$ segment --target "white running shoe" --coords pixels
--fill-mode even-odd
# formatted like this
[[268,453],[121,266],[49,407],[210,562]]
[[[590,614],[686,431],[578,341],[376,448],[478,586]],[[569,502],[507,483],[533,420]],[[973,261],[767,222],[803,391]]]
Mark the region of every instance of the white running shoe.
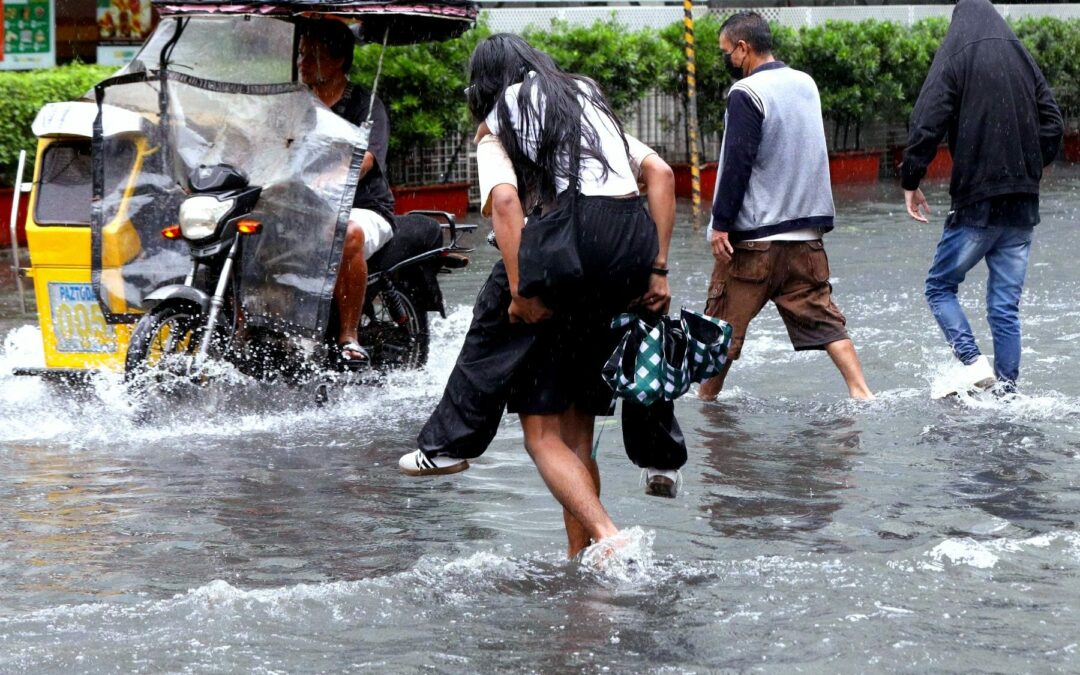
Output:
[[980,355],[973,363],[954,369],[934,383],[931,393],[931,399],[941,399],[953,394],[957,394],[962,391],[985,390],[994,386],[997,381],[993,368],[985,355]]
[[402,473],[411,476],[445,475],[457,473],[469,469],[467,460],[438,455],[432,458],[427,457],[420,449],[415,451],[404,455],[399,459],[399,468]]
[[645,491],[647,495],[668,498],[676,498],[681,481],[681,473],[677,470],[663,470],[650,467],[644,469],[645,479]]

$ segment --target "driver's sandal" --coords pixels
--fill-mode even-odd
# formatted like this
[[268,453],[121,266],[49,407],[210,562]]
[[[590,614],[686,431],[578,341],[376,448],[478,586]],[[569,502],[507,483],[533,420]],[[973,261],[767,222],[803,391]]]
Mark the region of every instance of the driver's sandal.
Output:
[[[336,359],[338,367],[344,370],[355,371],[362,370],[370,366],[370,356],[366,350],[355,341],[349,341],[344,343],[339,344]],[[355,354],[350,357],[350,353]],[[358,354],[361,356],[354,356]]]

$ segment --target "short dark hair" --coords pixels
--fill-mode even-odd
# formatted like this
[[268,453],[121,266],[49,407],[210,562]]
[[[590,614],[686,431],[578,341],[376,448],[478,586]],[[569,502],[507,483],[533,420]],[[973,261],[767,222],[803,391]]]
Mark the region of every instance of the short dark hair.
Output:
[[758,12],[742,11],[731,15],[722,23],[720,35],[727,34],[729,40],[733,42],[743,41],[747,43],[753,51],[759,54],[769,54],[772,50],[772,35],[767,21]]
[[328,56],[335,59],[343,59],[343,70],[346,74],[350,71],[353,59],[356,42],[356,36],[349,27],[341,21],[330,19],[311,19],[303,22],[300,27],[301,35],[311,39],[316,39],[325,46]]

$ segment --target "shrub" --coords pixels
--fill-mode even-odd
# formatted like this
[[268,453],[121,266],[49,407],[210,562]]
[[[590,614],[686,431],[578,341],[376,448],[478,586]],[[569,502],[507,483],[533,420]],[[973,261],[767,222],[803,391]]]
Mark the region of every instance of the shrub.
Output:
[[893,52],[894,58],[882,65],[891,73],[892,77],[899,85],[899,91],[893,93],[898,98],[890,103],[890,114],[886,119],[906,125],[937,49],[940,45],[947,31],[949,20],[937,17],[919,21],[909,28],[900,27],[894,38],[896,46]]
[[1077,59],[1080,49],[1080,20],[1063,21],[1047,17],[1018,20],[1013,25],[1013,29],[1029,51],[1047,79],[1066,118],[1080,116],[1080,64]]
[[[490,32],[482,20],[477,26],[460,37],[443,42],[391,47],[387,47],[377,93],[387,106],[391,125],[390,152],[392,156],[413,148],[430,146],[451,134],[464,132],[468,125],[468,111],[463,91],[468,84],[467,63],[475,45]],[[370,44],[357,47],[351,80],[370,89],[376,71],[381,45]]]
[[553,21],[550,29],[529,28],[522,35],[533,46],[548,53],[563,70],[588,76],[598,83],[616,112],[625,115],[631,105],[653,90],[661,87],[670,74],[677,66],[679,55],[668,43],[656,39],[653,31],[629,32],[612,18],[605,21],[598,21],[590,26],[573,26],[561,21]]
[[28,180],[32,173],[32,164],[35,156],[36,140],[31,130],[31,125],[40,108],[46,103],[79,99],[98,82],[112,73],[114,69],[84,64],[72,64],[52,69],[21,72],[0,72],[0,98],[4,110],[0,116],[0,184],[9,185],[14,183],[19,150],[27,150],[29,160],[24,179]]
[[[792,66],[810,73],[818,83],[824,115],[833,121],[834,147],[859,147],[862,124],[874,120],[905,125],[936,50],[946,33],[949,21],[935,17],[907,27],[886,21],[838,22],[796,29],[773,24],[774,55]],[[574,26],[556,20],[547,28],[529,28],[524,35],[533,45],[550,53],[563,69],[596,79],[617,111],[625,114],[636,101],[655,90],[686,98],[683,22],[674,23],[658,31],[628,32],[612,18],[588,26]],[[447,42],[387,48],[379,91],[391,115],[391,153],[427,148],[454,133],[466,133],[470,128],[463,90],[467,83],[467,61],[477,42],[491,32],[484,21],[461,37]],[[108,68],[78,64],[43,71],[0,72],[0,181],[11,182],[19,149],[34,150],[35,142],[29,126],[43,103],[78,98],[111,72]],[[1011,24],[1046,76],[1067,118],[1080,114],[1080,23],[1045,17],[1019,20]],[[698,115],[703,137],[723,131],[724,93],[731,83],[722,63],[718,40],[722,17],[709,14],[695,21]],[[370,87],[380,50],[376,44],[357,49],[353,80]]]
[[[900,29],[898,25],[870,20],[858,23],[839,21],[801,29],[798,58],[792,65],[810,74],[818,84],[824,116],[834,122],[834,148],[859,147],[861,143],[860,135],[862,125],[869,121],[897,115],[896,106],[902,87],[890,69],[883,67],[883,60],[895,61],[898,55],[895,39]],[[855,138],[849,137],[853,129]]]
[[[697,108],[700,131],[703,136],[718,133],[722,130],[725,107],[724,91],[731,85],[731,80],[724,67],[718,42],[722,19],[711,14],[694,21]],[[660,90],[668,94],[680,97],[685,107],[687,100],[686,64],[683,22],[678,22],[662,29],[660,37],[675,53],[676,59],[668,76],[661,80]]]
[[[724,66],[722,54],[719,44],[720,27],[726,17],[709,14],[696,19],[694,23],[696,83],[698,120],[702,138],[722,133],[726,102],[724,93],[733,83]],[[687,75],[685,57],[684,26],[681,21],[663,28],[660,33],[661,39],[677,52],[674,69],[661,82],[660,91],[680,98],[685,108],[687,101]],[[797,29],[771,23],[774,53],[778,59],[789,62],[798,49],[800,35]]]

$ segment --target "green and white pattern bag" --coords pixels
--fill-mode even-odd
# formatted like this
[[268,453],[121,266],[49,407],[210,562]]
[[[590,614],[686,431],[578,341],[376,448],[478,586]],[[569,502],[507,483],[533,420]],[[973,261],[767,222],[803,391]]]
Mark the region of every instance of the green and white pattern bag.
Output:
[[603,368],[603,376],[617,397],[634,400],[645,406],[660,400],[675,400],[687,392],[692,382],[701,382],[719,373],[726,361],[732,330],[726,322],[683,308],[679,318],[664,316],[652,326],[635,314],[621,314],[612,321],[612,329],[625,328],[627,332]]

